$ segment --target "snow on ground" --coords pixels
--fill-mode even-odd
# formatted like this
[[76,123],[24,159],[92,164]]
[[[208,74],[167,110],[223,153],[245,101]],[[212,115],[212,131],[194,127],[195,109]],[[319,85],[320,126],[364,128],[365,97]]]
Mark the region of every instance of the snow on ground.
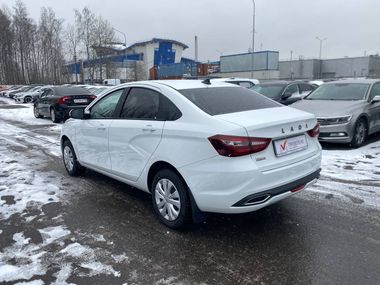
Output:
[[[69,229],[65,224],[60,212],[54,217],[47,217],[43,208],[52,204],[67,203],[71,196],[61,185],[56,173],[48,170],[40,171],[46,164],[47,157],[44,153],[60,156],[58,127],[54,127],[51,133],[40,135],[26,128],[11,125],[10,121],[21,121],[31,126],[51,124],[50,121],[35,119],[32,112],[32,107],[17,109],[0,109],[0,227],[0,239],[10,239],[6,246],[0,249],[0,282],[19,282],[16,284],[44,284],[43,280],[35,279],[39,276],[43,276],[49,271],[54,271],[53,277],[57,279],[51,284],[68,284],[67,281],[72,275],[87,277],[99,275],[109,275],[120,278],[120,272],[114,269],[113,266],[120,263],[125,264],[129,262],[126,255],[114,255],[102,247],[98,247],[97,243],[105,244],[106,240],[102,235],[91,236],[87,234],[87,241],[90,245],[80,243],[81,236]],[[33,222],[41,225],[43,220],[44,227],[35,228],[42,241],[34,241],[27,232],[27,227],[22,227],[21,224]],[[9,233],[9,225],[15,222],[21,227],[16,233]]]
[[[34,220],[43,218],[44,214],[41,208],[51,203],[64,203],[70,200],[70,195],[60,186],[58,181],[50,178],[58,174],[44,170],[39,171],[45,164],[44,153],[39,158],[33,154],[29,156],[12,149],[18,147],[26,152],[35,149],[39,152],[45,152],[60,157],[59,136],[60,124],[52,124],[50,120],[34,118],[32,106],[29,105],[25,108],[0,109],[0,224],[7,223],[14,217],[18,215],[27,223]],[[95,235],[89,236],[85,233],[72,232],[65,224],[60,214],[50,219],[50,225],[36,229],[41,236],[42,241],[35,243],[27,235],[25,231],[21,230],[12,234],[9,246],[0,249],[0,282],[20,282],[17,284],[43,284],[43,280],[35,279],[54,269],[55,284],[68,284],[67,281],[72,275],[81,276],[107,275],[119,277],[121,273],[113,268],[113,264],[129,264],[129,258],[126,254],[114,255],[107,251],[101,244],[109,245],[103,235]],[[304,195],[297,195],[302,199],[325,199],[326,203],[333,203],[345,206],[350,205],[379,209],[380,205],[380,141],[376,141],[358,149],[337,148],[333,150],[323,149],[322,172],[321,178],[317,184],[304,191]],[[20,121],[34,128],[39,125],[48,132],[38,133],[22,126],[15,126],[9,121]],[[157,284],[164,284],[175,283],[175,279],[161,279]],[[83,241],[82,235],[86,235],[93,241],[90,245]],[[0,229],[0,238],[4,238],[7,233]],[[10,103],[11,101],[1,98],[0,100]]]

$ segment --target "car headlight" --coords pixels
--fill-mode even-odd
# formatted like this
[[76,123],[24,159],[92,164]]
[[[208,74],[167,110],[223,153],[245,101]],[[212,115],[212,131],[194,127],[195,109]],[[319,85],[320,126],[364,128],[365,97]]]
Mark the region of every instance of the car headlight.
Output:
[[351,115],[347,115],[347,116],[338,117],[330,118],[325,118],[320,121],[321,125],[330,125],[343,124],[347,123],[351,120],[352,116]]

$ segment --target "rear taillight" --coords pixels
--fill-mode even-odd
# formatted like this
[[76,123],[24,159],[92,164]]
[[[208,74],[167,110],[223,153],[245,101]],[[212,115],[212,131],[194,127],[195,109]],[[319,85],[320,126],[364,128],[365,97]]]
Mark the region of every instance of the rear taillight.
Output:
[[318,137],[318,136],[320,133],[320,125],[321,124],[317,123],[314,128],[308,131],[307,131],[310,137]]
[[71,101],[71,97],[69,96],[62,96],[64,97],[60,97],[57,103],[61,105],[62,104],[66,104],[70,102]]
[[271,140],[272,139],[266,138],[240,137],[239,136],[217,135],[208,138],[211,143],[215,149],[220,155],[224,156],[233,157],[246,155],[262,151],[267,148]]
[[90,95],[92,96],[89,96],[90,101],[91,100],[94,100],[98,97],[94,95]]

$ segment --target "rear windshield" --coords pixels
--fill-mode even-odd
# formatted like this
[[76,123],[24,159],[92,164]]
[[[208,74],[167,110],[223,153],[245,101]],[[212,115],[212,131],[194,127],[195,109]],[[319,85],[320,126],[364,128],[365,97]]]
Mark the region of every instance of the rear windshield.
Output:
[[245,88],[233,87],[216,87],[214,88],[203,88],[179,90],[180,93],[205,112],[211,115],[215,115],[239,112],[283,106],[255,92]]

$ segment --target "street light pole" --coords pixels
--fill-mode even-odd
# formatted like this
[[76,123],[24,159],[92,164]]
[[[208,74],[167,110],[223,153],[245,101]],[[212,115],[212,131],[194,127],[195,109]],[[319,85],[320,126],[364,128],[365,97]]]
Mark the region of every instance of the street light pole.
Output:
[[253,4],[253,10],[252,27],[253,31],[252,32],[252,48],[251,53],[252,51],[251,58],[251,78],[253,78],[254,70],[254,57],[255,39],[255,10],[256,12],[255,4],[255,0],[252,0]]
[[123,32],[113,27],[112,28],[112,29],[122,34],[124,38],[124,45],[127,46],[126,38],[126,34]]
[[317,41],[318,39],[320,43],[319,58],[320,60],[322,57],[322,45],[323,41],[327,40],[327,38],[324,38],[322,39],[318,37],[316,37]]
[[316,39],[319,40],[320,44],[319,57],[319,79],[321,79],[321,72],[322,66],[321,62],[322,56],[322,45],[323,41],[327,40],[327,38],[322,38],[321,40],[321,38],[317,36]]

